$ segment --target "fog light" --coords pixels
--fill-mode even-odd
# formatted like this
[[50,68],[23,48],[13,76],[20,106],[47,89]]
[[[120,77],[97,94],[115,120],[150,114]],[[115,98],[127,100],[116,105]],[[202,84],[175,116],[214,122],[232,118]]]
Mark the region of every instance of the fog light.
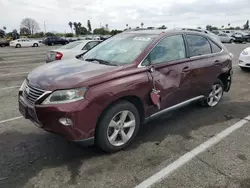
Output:
[[59,121],[60,123],[66,126],[72,126],[73,124],[72,120],[68,118],[60,118]]

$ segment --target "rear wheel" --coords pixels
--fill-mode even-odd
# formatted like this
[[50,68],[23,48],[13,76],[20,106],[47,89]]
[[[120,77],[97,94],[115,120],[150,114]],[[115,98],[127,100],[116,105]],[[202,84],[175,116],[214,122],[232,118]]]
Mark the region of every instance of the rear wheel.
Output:
[[16,48],[21,48],[21,45],[20,44],[16,44]]
[[208,97],[205,98],[203,102],[204,105],[209,107],[213,107],[217,105],[218,105],[222,98],[224,89],[223,90],[224,86],[221,80],[217,79],[213,85],[209,94]]
[[96,131],[96,144],[103,150],[107,152],[115,152],[120,150],[126,147],[131,144],[139,129],[140,123],[140,118],[139,113],[136,107],[132,103],[125,101],[119,101],[107,109],[107,110],[103,115],[99,121]]
[[229,43],[233,43],[233,39],[232,38],[229,42]]
[[38,44],[36,43],[33,44],[34,47],[38,47]]

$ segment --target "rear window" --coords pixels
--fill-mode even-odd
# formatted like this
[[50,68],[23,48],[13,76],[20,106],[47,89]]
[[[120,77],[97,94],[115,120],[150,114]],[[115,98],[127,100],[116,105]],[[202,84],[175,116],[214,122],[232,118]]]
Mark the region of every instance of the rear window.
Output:
[[209,42],[205,37],[197,35],[186,35],[186,37],[189,49],[189,53],[191,57],[195,56],[199,56],[209,54],[211,54],[212,51],[211,50],[210,44]]
[[81,44],[83,44],[80,46],[84,46],[86,42],[85,43],[82,41],[74,41],[76,42],[72,42],[68,44],[61,47],[60,49],[71,49],[76,47]]
[[217,53],[221,51],[222,50],[218,45],[211,41],[210,41],[212,49],[213,54],[214,53]]

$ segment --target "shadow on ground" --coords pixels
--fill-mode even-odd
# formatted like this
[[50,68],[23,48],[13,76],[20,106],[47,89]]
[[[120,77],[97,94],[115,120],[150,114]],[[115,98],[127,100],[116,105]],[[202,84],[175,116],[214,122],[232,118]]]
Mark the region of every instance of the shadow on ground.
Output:
[[[69,143],[62,138],[51,134],[23,134],[19,132],[12,131],[10,132],[6,132],[0,135],[0,187],[24,187],[28,180],[34,177],[43,169],[63,166],[67,166],[68,171],[71,173],[71,178],[68,183],[73,185],[77,184],[76,179],[79,173],[80,168],[84,162],[88,161],[88,159],[99,156],[106,157],[111,159],[109,155],[104,153],[95,147],[82,148],[81,146],[75,144]],[[134,152],[139,147],[141,143],[150,142],[155,142],[156,146],[161,142],[169,135],[179,135],[186,139],[190,139],[189,133],[203,126],[207,126],[218,123],[227,121],[236,118],[243,118],[249,114],[250,102],[229,102],[227,103],[223,103],[214,108],[202,108],[196,105],[190,106],[175,112],[170,116],[164,116],[142,126],[138,136],[133,144],[124,152]],[[122,156],[118,155],[112,156],[112,160],[120,161]],[[92,173],[97,173],[99,169],[95,169]]]

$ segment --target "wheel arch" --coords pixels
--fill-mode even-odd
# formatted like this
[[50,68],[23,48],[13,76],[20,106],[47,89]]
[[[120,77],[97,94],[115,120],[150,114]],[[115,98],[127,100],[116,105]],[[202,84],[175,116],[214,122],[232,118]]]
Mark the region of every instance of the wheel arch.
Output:
[[229,80],[228,79],[230,75],[230,71],[226,72],[224,72],[219,75],[218,75],[217,79],[221,80],[223,84],[224,90],[224,91],[228,92],[226,91],[229,91],[231,84],[231,82],[229,85]]
[[97,120],[96,124],[95,133],[95,137],[96,135],[96,130],[98,129],[96,129],[98,125],[99,125],[102,118],[105,114],[106,111],[112,106],[117,103],[121,101],[125,101],[129,102],[135,106],[139,113],[140,118],[140,122],[143,122],[145,118],[145,114],[144,105],[143,101],[137,96],[133,95],[126,95],[128,96],[124,96],[117,98],[110,103],[105,107],[104,108],[104,109],[100,114]]

